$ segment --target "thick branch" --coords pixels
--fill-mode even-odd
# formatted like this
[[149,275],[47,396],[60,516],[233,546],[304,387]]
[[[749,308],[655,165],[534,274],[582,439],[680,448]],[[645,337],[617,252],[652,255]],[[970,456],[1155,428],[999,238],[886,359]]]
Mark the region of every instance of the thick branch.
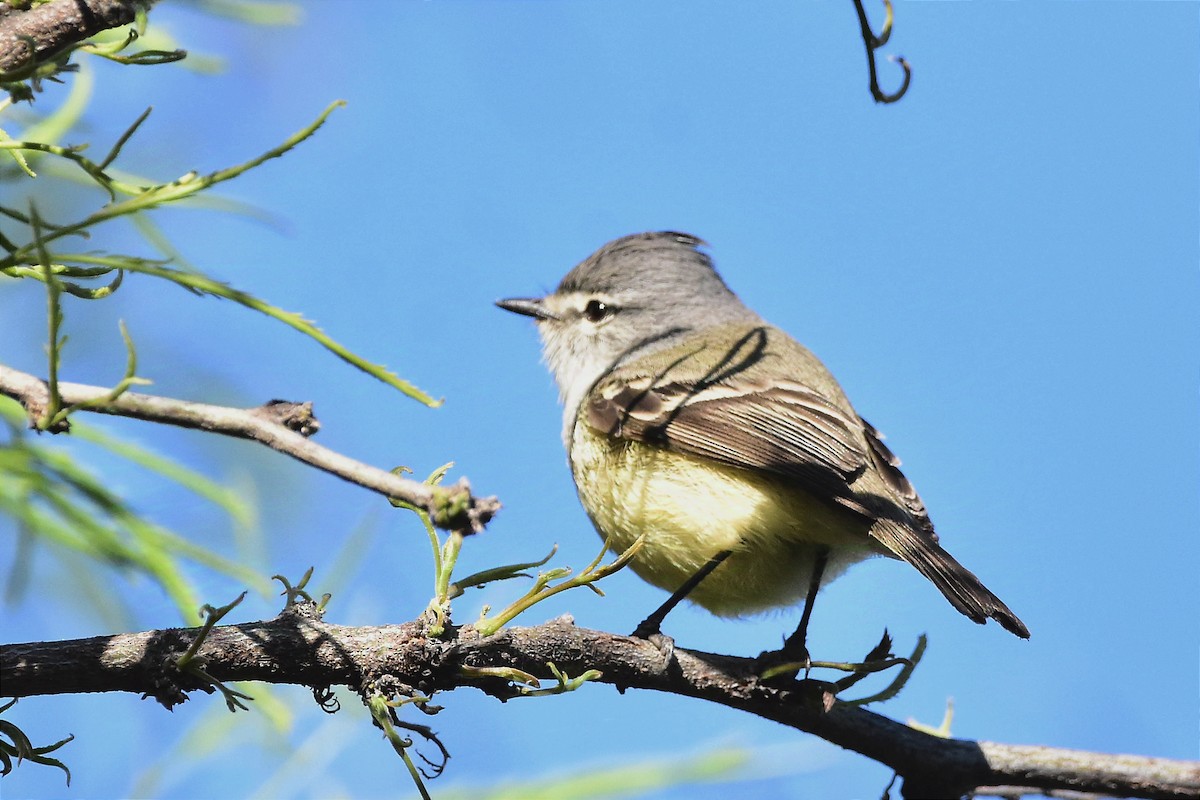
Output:
[[[111,389],[59,381],[58,387],[62,402],[67,405],[94,403],[78,409],[202,430],[255,441],[343,479],[425,510],[440,528],[479,532],[501,507],[496,497],[474,497],[465,478],[451,488],[433,487],[355,460],[306,439],[317,427],[308,406],[273,402],[254,409],[237,409],[130,392],[126,392],[114,399],[106,399]],[[20,402],[33,421],[40,419],[50,400],[48,385],[35,376],[0,365],[0,393]]]
[[[904,797],[957,797],[979,787],[1003,785],[1100,793],[1109,796],[1153,798],[1195,798],[1200,792],[1200,763],[939,738],[861,708],[840,705],[823,712],[820,700],[828,685],[813,680],[766,684],[755,678],[754,660],[680,649],[668,660],[655,645],[642,640],[579,628],[567,617],[531,628],[512,628],[483,640],[469,627],[451,630],[448,640],[429,639],[419,622],[380,627],[345,627],[323,623],[301,605],[270,621],[215,628],[200,650],[207,671],[217,679],[288,683],[320,687],[342,683],[356,690],[430,694],[470,685],[505,699],[515,693],[507,681],[467,674],[463,667],[512,667],[550,679],[547,661],[573,676],[591,668],[603,671],[602,681],[624,688],[650,689],[703,699],[742,710],[821,737],[893,768],[904,780]],[[0,646],[0,674],[4,696],[128,690],[178,701],[180,692],[201,688],[196,681],[169,666],[194,638],[196,629],[173,629],[69,641]]]
[[149,7],[155,0],[58,0],[19,11],[0,1],[0,72],[8,72],[27,68],[48,59],[64,48],[82,41],[104,30],[121,26],[133,21],[138,7]]

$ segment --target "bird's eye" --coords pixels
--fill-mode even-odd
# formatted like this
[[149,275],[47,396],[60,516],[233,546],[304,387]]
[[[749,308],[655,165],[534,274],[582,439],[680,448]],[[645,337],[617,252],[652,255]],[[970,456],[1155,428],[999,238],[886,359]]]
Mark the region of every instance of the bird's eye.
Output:
[[596,299],[588,300],[588,302],[584,308],[584,315],[591,323],[598,323],[609,317],[613,314],[614,310],[613,306]]

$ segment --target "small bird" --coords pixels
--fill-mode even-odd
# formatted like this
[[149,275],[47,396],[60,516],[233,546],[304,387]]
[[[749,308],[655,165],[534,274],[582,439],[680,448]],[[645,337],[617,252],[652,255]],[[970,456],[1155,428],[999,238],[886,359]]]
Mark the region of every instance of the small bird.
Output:
[[685,598],[720,616],[739,616],[806,600],[799,628],[783,649],[807,659],[806,630],[818,589],[855,563],[877,554],[906,561],[927,577],[956,609],[979,624],[990,618],[1019,637],[1029,638],[1027,626],[993,593],[941,547],[926,509],[878,431],[857,414],[834,377],[808,349],[746,307],[717,274],[700,238],[678,232],[648,232],[612,240],[571,270],[549,296],[498,300],[500,308],[534,318],[564,407],[563,439],[580,499],[597,531],[617,553],[644,539],[629,566],[643,579],[674,594],[637,628],[638,637],[656,635],[666,614]]

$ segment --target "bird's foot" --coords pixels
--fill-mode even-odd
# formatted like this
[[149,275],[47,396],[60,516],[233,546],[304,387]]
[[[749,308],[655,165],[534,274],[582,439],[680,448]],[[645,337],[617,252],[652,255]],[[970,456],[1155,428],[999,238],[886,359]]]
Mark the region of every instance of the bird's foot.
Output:
[[755,660],[754,669],[761,679],[783,678],[788,679],[795,678],[802,670],[806,677],[813,664],[811,657],[803,641],[795,641],[789,640],[779,650],[761,652]]
[[633,638],[641,639],[649,642],[655,646],[665,661],[669,663],[674,656],[675,644],[673,638],[661,632],[660,627],[660,620],[655,619],[653,615],[642,621],[630,635]]

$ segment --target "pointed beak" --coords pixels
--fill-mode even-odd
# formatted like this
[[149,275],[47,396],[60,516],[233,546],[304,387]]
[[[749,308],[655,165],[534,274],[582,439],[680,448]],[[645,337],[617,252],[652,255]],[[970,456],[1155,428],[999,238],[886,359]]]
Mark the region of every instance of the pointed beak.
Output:
[[547,309],[542,298],[510,298],[496,301],[496,305],[505,310],[534,318],[539,321],[544,320],[557,319],[557,316]]

